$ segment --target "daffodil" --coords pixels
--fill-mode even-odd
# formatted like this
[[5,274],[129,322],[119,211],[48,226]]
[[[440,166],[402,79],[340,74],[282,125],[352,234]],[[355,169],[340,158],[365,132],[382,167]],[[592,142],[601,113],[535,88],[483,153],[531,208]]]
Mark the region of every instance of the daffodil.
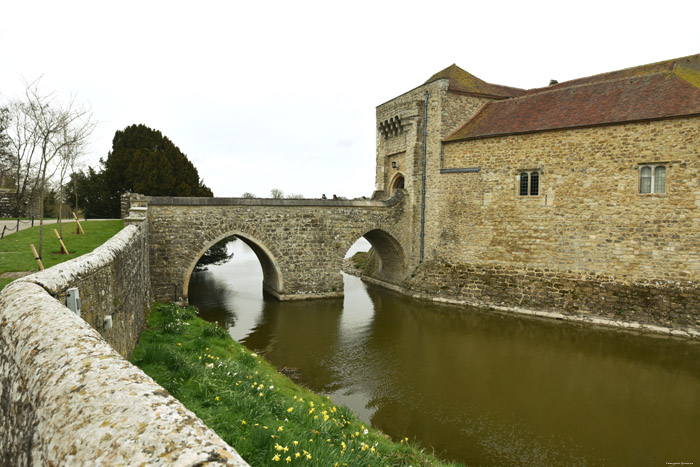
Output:
[[280,460],[280,456],[276,454],[275,455],[272,459],[273,461],[278,462]]

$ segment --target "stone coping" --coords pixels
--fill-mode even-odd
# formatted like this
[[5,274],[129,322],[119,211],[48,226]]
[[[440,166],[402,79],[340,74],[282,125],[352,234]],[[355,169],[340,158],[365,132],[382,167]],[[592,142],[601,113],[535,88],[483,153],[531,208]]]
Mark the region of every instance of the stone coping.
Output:
[[139,229],[138,225],[127,225],[114,236],[91,252],[22,278],[14,282],[29,282],[39,285],[52,295],[57,295],[73,285],[81,278],[90,275],[92,272],[107,266],[116,259],[120,251],[128,245],[132,237],[138,233]]
[[145,196],[138,199],[143,199],[150,205],[196,206],[265,206],[288,207],[313,206],[316,207],[366,207],[383,208],[393,206],[397,204],[404,198],[405,194],[404,190],[397,190],[393,196],[386,200],[362,200],[306,199],[279,199],[257,198],[219,198],[197,197],[173,197]]
[[[183,465],[248,466],[231,445],[227,444],[197,417],[148,376],[121,356],[97,331],[50,295],[63,291],[74,281],[110,264],[119,252],[141,229],[136,226],[127,226],[114,237],[93,252],[11,283],[0,292],[0,424],[0,452],[11,453],[21,463],[36,465]],[[6,455],[0,455],[0,464],[9,459]]]

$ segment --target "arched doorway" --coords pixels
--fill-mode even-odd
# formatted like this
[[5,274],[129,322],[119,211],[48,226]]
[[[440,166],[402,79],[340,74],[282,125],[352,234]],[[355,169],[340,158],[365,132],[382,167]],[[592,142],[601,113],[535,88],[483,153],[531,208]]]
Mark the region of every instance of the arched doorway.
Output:
[[390,186],[390,195],[393,195],[397,189],[404,189],[404,185],[405,181],[403,174],[399,173],[394,178]]

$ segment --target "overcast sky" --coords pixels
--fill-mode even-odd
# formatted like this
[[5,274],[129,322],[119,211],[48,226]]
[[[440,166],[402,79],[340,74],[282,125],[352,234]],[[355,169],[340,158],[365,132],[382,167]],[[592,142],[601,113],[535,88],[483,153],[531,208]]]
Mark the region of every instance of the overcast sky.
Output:
[[98,124],[84,162],[96,168],[100,157],[106,157],[115,131],[139,122],[163,132],[187,155],[216,196],[238,196],[247,191],[266,198],[273,187],[310,197],[335,194],[351,197],[370,195],[374,189],[375,141],[375,107],[423,83],[434,73],[454,63],[487,82],[524,88],[547,86],[551,78],[562,81],[633,66],[700,53],[700,1],[496,1],[320,1],[137,1],[99,2],[97,1],[5,1],[0,22],[0,94],[6,99],[22,93],[22,79],[32,80],[43,74],[42,89],[65,99],[75,93],[79,102],[88,103]]

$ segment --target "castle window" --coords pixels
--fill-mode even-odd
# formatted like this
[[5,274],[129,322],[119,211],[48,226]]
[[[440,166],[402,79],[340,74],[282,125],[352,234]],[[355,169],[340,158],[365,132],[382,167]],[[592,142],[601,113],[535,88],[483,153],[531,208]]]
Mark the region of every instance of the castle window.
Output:
[[539,171],[524,171],[519,174],[519,196],[539,196],[539,182],[540,176]]
[[663,164],[645,164],[640,166],[639,173],[639,193],[645,194],[649,194],[653,193],[658,194],[666,192],[666,166]]

